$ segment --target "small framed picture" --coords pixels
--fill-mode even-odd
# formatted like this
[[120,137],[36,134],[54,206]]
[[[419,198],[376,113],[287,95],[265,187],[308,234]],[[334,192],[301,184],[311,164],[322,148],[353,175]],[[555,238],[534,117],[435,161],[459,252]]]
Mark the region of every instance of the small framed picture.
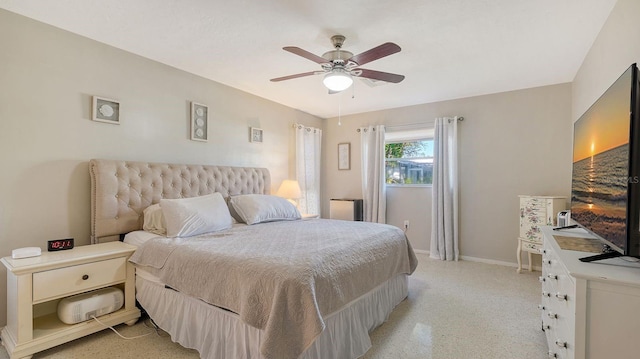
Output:
[[197,141],[201,141],[206,142],[208,139],[208,107],[205,105],[193,102],[191,102],[191,140]]
[[338,146],[338,170],[350,170],[350,143],[339,143]]
[[261,143],[263,142],[263,130],[259,128],[253,127],[251,127],[250,130],[250,142],[254,142]]
[[118,101],[96,96],[92,96],[92,120],[100,122],[115,124],[120,124],[119,118],[120,110],[120,105]]

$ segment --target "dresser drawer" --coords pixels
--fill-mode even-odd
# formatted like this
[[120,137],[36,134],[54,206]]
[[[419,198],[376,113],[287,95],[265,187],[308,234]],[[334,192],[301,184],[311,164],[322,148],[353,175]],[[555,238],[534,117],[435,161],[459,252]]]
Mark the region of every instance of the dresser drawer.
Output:
[[540,253],[540,251],[543,247],[543,243],[541,242],[540,242],[521,240],[522,245],[522,249],[527,251],[536,253]]
[[521,197],[520,204],[521,202],[521,206],[527,207],[542,208],[546,209],[546,208],[548,201],[547,199],[532,197]]
[[573,323],[570,323],[561,321],[556,324],[556,329],[547,333],[547,340],[549,352],[556,354],[556,358],[566,359],[567,358],[574,358],[575,347],[574,338],[569,328],[573,327]]
[[523,221],[527,221],[531,223],[537,223],[541,220],[544,220],[546,217],[547,211],[545,206],[528,206],[520,208],[521,214],[521,218]]
[[98,287],[102,287],[109,284],[119,282],[124,282],[126,277],[126,258],[123,257],[91,263],[61,268],[42,272],[33,273],[33,302],[36,302],[86,291]]
[[522,238],[526,240],[538,242],[542,243],[543,241],[543,236],[539,226],[537,225],[530,225],[532,226],[521,227],[520,230],[520,238]]
[[522,209],[529,213],[534,213],[541,214],[544,216],[547,210],[547,206],[546,203],[542,202],[533,202],[529,203],[525,203],[521,205]]

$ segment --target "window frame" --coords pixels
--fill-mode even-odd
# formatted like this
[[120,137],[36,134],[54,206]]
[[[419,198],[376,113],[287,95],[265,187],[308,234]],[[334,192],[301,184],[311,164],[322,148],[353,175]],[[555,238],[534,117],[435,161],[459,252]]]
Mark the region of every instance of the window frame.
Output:
[[[417,137],[407,136],[410,137],[406,139],[398,138],[387,141],[385,138],[385,148],[387,144],[400,143],[416,142],[425,141],[434,141],[434,137],[432,134],[431,136]],[[387,183],[387,177],[385,172],[385,187],[404,188],[419,188],[432,187],[433,181],[429,184],[415,184]],[[414,160],[429,159],[434,160],[434,156],[430,157],[424,157],[402,158],[384,158],[384,165],[386,170],[387,164],[387,160],[392,160],[396,161],[405,159],[408,160]]]

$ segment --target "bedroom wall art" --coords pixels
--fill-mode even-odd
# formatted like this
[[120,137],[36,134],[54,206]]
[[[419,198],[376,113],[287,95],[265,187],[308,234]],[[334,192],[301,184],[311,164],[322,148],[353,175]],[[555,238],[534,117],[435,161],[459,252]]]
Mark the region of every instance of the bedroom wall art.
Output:
[[250,142],[254,142],[261,143],[263,142],[263,131],[261,128],[251,127],[250,130]]
[[350,143],[339,143],[338,146],[338,170],[350,170]]
[[120,124],[120,118],[119,120],[120,110],[120,105],[118,101],[96,96],[92,96],[92,120],[100,122],[115,124]]
[[194,102],[191,102],[191,140],[197,141],[201,141],[206,142],[208,139],[208,106]]

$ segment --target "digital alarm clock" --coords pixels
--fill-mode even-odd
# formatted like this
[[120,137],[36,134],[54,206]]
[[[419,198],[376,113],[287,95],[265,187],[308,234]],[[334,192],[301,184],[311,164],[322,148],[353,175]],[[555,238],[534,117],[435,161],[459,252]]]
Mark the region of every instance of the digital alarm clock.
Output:
[[50,240],[48,241],[47,250],[49,251],[53,251],[66,250],[74,248],[74,239],[72,238],[68,238],[66,239],[62,239]]

